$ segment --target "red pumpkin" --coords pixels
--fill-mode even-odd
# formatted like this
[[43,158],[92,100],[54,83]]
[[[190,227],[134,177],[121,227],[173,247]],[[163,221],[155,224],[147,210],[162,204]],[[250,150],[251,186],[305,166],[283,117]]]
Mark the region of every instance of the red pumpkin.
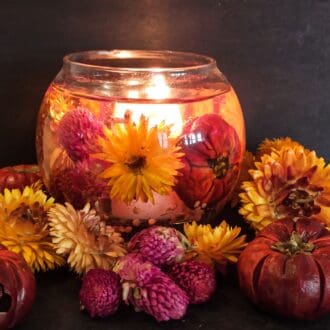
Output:
[[19,255],[7,250],[0,245],[0,329],[5,329],[10,328],[17,324],[27,313],[32,305],[35,297],[36,285],[34,276],[24,259]]
[[219,203],[223,205],[234,187],[238,178],[240,164],[242,156],[242,152],[239,138],[234,128],[231,126],[218,115],[214,114],[206,114],[193,120],[186,125],[183,130],[183,137],[181,141],[182,151],[186,154],[182,159],[184,166],[178,179],[175,189],[178,194],[185,204],[192,208],[198,200],[200,204],[213,205]]
[[299,220],[283,219],[269,225],[249,244],[239,257],[238,265],[239,279],[241,288],[253,302],[261,308],[277,314],[296,319],[315,319],[330,312],[330,232],[321,224],[307,218],[300,218]]
[[19,188],[17,189],[22,189],[26,186],[34,183],[39,180],[40,180],[39,169],[37,165],[18,165],[14,166],[6,167],[0,169],[0,192],[3,192],[5,188],[12,189]]

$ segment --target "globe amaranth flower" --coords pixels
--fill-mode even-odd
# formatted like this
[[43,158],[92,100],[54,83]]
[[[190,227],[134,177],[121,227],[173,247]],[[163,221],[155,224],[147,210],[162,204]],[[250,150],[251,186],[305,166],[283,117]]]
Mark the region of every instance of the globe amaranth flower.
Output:
[[133,253],[127,255],[119,260],[114,269],[118,273],[121,278],[123,291],[123,298],[125,302],[133,305],[136,311],[143,311],[152,316],[158,321],[167,321],[173,319],[181,319],[185,314],[189,303],[189,299],[186,293],[168,276],[157,267],[149,262],[144,262],[139,254]]
[[119,276],[114,272],[110,270],[98,269],[90,269],[84,276],[82,286],[79,293],[80,301],[82,309],[85,309],[93,317],[106,317],[113,314],[117,311],[121,301],[121,296],[122,294]]
[[82,107],[78,107],[68,111],[61,119],[58,125],[58,130],[57,132],[59,141],[70,157],[73,161],[83,160],[89,157],[91,153],[96,152],[97,139],[103,135],[103,124],[87,109]]
[[184,256],[189,244],[185,236],[177,230],[175,228],[159,226],[153,226],[142,230],[132,237],[128,244],[128,250],[131,251],[138,252],[145,260],[149,261],[155,265],[160,266],[168,265],[183,260]]

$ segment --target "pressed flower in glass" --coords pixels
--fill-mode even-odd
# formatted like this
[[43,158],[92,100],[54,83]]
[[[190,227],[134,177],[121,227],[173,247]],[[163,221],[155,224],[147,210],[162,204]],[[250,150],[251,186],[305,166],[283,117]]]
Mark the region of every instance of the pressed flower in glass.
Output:
[[211,58],[195,54],[165,51],[116,51],[91,51],[72,54],[65,57],[63,67],[47,91],[40,110],[37,132],[37,150],[40,169],[46,185],[55,199],[68,201],[80,209],[88,201],[101,210],[110,223],[118,225],[163,223],[167,224],[188,221],[211,220],[230,198],[238,177],[245,148],[245,135],[244,122],[239,102],[233,89]]

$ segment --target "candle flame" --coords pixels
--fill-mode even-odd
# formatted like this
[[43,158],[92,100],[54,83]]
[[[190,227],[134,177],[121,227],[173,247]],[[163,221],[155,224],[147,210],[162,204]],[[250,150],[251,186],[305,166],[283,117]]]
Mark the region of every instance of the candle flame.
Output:
[[[150,127],[157,126],[162,123],[170,127],[170,137],[176,137],[180,135],[182,131],[183,122],[180,110],[180,106],[177,104],[161,104],[139,103],[123,103],[119,102],[115,104],[114,116],[118,118],[124,118],[128,110],[131,114],[131,118],[133,122],[137,123],[142,115],[146,116],[149,120]],[[149,98],[155,100],[162,100],[168,98],[170,95],[170,89],[167,84],[164,76],[160,74],[152,76],[151,84],[144,90]],[[128,98],[138,98],[138,91],[127,91]]]

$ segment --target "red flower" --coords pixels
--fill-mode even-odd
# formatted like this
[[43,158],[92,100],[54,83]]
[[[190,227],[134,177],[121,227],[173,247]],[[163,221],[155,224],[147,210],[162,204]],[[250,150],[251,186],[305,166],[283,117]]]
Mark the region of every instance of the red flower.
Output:
[[233,189],[237,180],[239,172],[239,168],[242,156],[242,150],[238,136],[235,130],[219,116],[214,114],[206,114],[193,120],[186,125],[183,130],[183,137],[181,141],[182,151],[186,154],[182,159],[185,166],[181,171],[182,176],[178,176],[178,182],[176,186],[176,191],[178,194],[189,207],[194,207],[195,203],[202,204],[213,205],[219,203],[222,205],[227,201],[228,196]]

